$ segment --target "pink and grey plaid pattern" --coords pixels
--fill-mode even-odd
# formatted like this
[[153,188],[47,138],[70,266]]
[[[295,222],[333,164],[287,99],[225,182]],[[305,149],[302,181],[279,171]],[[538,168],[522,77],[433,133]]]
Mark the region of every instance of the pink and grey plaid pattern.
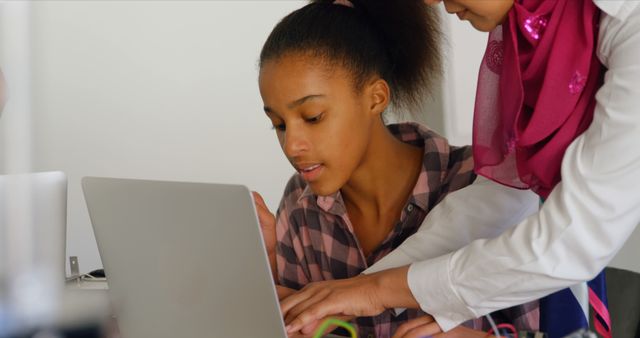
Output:
[[[389,130],[400,140],[424,149],[422,170],[411,195],[404,208],[399,221],[383,242],[366,258],[358,243],[343,200],[339,192],[329,196],[316,196],[297,173],[288,182],[277,213],[277,265],[279,284],[298,290],[310,282],[347,278],[356,276],[397,247],[408,237],[416,232],[428,212],[449,193],[471,184],[475,179],[471,147],[452,147],[445,139],[423,126],[413,123],[388,125]],[[374,317],[358,318],[356,322],[361,337],[390,338],[400,324],[425,313],[418,310],[408,310],[397,316],[391,310]],[[519,316],[526,315],[529,311],[520,311]],[[482,323],[476,322],[470,324],[477,327]]]

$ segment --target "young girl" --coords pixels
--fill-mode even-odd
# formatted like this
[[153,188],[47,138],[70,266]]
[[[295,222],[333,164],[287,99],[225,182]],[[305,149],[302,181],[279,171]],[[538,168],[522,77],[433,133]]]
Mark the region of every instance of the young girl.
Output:
[[[424,126],[408,123],[386,126],[381,116],[391,102],[403,109],[414,109],[439,70],[437,17],[421,0],[372,0],[336,3],[332,0],[314,2],[288,15],[273,29],[261,52],[259,82],[265,113],[272,123],[284,153],[297,172],[287,184],[277,215],[275,234],[270,236],[267,227],[274,222],[258,196],[257,201],[272,265],[277,267],[275,277],[282,287],[297,290],[312,282],[354,277],[398,246],[416,231],[429,211],[448,194],[472,183],[475,178],[470,147],[450,147],[446,140]],[[418,310],[409,310],[400,314],[384,311],[376,316],[356,318],[361,337],[390,337],[401,323],[425,314]],[[517,315],[525,325],[529,309],[522,309]]]
[[[447,11],[470,23],[477,29],[491,32],[481,68],[474,117],[474,161],[478,173],[504,185],[534,191],[545,201],[539,212],[516,225],[512,230],[494,239],[479,239],[458,251],[436,258],[419,254],[427,247],[423,241],[410,238],[395,252],[414,251],[414,256],[397,259],[387,267],[402,266],[364,278],[356,285],[345,281],[322,284],[287,299],[282,305],[284,312],[293,311],[299,316],[291,326],[292,330],[319,316],[356,312],[374,315],[379,307],[418,306],[434,316],[437,322],[414,323],[399,335],[409,337],[429,335],[442,329],[447,330],[470,318],[547,295],[541,302],[541,325],[550,337],[562,337],[587,324],[590,304],[596,330],[604,337],[612,337],[601,272],[640,222],[640,194],[636,191],[640,181],[640,98],[640,3],[635,1],[565,0],[505,0],[487,1],[465,0],[424,0],[429,4],[443,2]],[[396,288],[384,281],[410,284],[409,289]],[[370,290],[378,297],[362,297],[363,290]],[[474,212],[480,218],[487,216],[477,208]],[[457,214],[457,206],[451,206],[452,214]]]

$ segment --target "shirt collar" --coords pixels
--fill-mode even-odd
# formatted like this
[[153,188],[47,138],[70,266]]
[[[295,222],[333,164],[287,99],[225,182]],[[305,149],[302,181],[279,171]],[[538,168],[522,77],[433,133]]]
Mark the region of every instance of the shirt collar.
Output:
[[313,193],[309,185],[306,185],[302,193],[298,199],[298,204],[301,204],[303,200],[308,199],[309,203],[313,203],[319,208],[324,211],[336,215],[342,215],[346,213],[346,208],[342,197],[340,191],[330,195],[324,196],[319,196]]

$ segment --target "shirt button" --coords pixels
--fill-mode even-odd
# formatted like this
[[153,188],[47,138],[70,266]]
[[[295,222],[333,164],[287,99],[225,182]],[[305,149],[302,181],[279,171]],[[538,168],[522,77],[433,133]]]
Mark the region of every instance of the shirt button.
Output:
[[408,212],[412,212],[414,208],[412,204],[409,204],[406,209]]

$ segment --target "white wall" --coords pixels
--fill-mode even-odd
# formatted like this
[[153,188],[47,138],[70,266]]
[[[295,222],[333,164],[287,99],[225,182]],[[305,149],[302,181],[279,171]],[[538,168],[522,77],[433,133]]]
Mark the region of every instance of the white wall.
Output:
[[0,162],[4,172],[28,172],[32,165],[33,142],[32,119],[31,75],[31,46],[30,42],[31,24],[31,7],[29,2],[14,2],[4,3],[0,2],[0,66],[4,66],[3,70],[7,84],[6,93],[8,100],[5,109],[5,113],[0,124],[0,151],[2,155]]
[[264,193],[267,203],[275,210],[286,181],[293,171],[282,154],[268,120],[264,115],[257,85],[257,60],[260,48],[271,29],[283,15],[300,6],[299,1],[223,1],[61,2],[33,2],[33,74],[34,170],[63,170],[69,177],[68,255],[79,255],[81,271],[88,271],[101,266],[80,185],[81,176],[91,175],[210,182],[241,183]]
[[471,144],[473,109],[478,71],[486,44],[488,38],[487,33],[480,32],[474,29],[466,22],[460,22],[456,16],[446,15],[446,20],[448,31],[448,36],[445,43],[447,55],[446,74],[443,79],[445,88],[443,92],[445,108],[444,120],[445,124],[445,132],[452,144]]
[[[270,30],[281,17],[302,5],[305,1],[185,1],[95,2],[63,1],[30,3],[30,25],[22,37],[30,39],[31,70],[26,68],[32,88],[32,114],[33,170],[64,170],[69,177],[68,255],[80,256],[81,271],[88,271],[101,265],[80,187],[80,177],[91,175],[212,182],[242,183],[263,193],[272,210],[276,207],[285,183],[292,171],[281,152],[269,123],[263,115],[257,85],[257,59],[260,48]],[[471,124],[477,72],[487,36],[448,15],[445,23],[450,30],[447,72],[441,89],[442,97],[436,97],[425,113],[425,121],[446,134],[454,144],[468,144],[471,140]],[[640,230],[634,236],[612,264],[640,271],[637,248],[640,243]],[[8,105],[0,132],[0,144],[9,132],[6,123],[19,113]],[[0,66],[9,74],[15,63],[1,52]],[[16,33],[4,30],[3,36]]]

